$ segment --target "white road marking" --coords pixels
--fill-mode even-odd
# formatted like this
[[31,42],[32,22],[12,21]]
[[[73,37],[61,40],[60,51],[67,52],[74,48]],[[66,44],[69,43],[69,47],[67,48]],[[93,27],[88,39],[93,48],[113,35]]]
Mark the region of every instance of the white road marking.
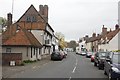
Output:
[[71,77],[68,79],[71,80]]
[[73,74],[75,72],[76,68],[76,66],[75,66],[72,72]]

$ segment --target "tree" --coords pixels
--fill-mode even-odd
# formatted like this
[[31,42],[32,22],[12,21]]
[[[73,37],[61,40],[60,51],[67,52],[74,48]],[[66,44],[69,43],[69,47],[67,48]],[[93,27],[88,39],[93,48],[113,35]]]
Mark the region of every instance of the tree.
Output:
[[75,52],[76,48],[78,45],[75,40],[71,40],[68,44],[68,48],[73,48],[73,49]]
[[56,32],[55,35],[59,40],[59,51],[61,49],[62,50],[67,46],[65,41],[65,37],[64,34],[63,34],[60,32]]
[[0,18],[0,25],[4,26],[2,27],[6,26],[7,22],[7,20],[5,18],[1,17]]
[[5,28],[7,24],[7,20],[5,18],[1,17],[0,18],[0,27],[1,25],[0,29],[0,33],[4,31],[3,28]]

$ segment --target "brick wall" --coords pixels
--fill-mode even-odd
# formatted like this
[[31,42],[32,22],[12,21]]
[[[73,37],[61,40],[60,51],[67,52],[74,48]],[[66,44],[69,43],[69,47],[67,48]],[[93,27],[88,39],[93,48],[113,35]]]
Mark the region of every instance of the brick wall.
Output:
[[2,65],[10,65],[10,61],[15,61],[15,65],[20,65],[22,62],[22,53],[2,53]]

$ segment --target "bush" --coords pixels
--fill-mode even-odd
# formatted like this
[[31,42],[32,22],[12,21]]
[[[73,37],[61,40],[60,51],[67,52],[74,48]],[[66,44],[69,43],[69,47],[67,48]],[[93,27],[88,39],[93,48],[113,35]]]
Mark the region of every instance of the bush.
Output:
[[33,60],[25,60],[22,62],[27,63],[31,63],[36,62],[36,60],[32,61]]

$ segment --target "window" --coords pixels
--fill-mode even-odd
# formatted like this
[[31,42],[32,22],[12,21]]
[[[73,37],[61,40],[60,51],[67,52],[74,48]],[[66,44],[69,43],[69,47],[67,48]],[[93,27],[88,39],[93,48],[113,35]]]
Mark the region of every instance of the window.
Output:
[[28,46],[27,48],[27,52],[26,56],[28,57]]
[[36,16],[26,16],[26,21],[29,22],[36,22]]
[[6,53],[11,53],[11,48],[6,48]]
[[44,46],[44,54],[45,52],[46,46],[45,48]]
[[39,56],[41,52],[41,51],[40,47],[39,50]]
[[31,20],[30,16],[27,16],[26,19],[27,22],[31,22]]
[[31,59],[32,57],[32,46],[31,48]]
[[35,48],[34,47],[34,56],[36,52]]
[[36,17],[34,16],[32,16],[32,22],[36,22]]

